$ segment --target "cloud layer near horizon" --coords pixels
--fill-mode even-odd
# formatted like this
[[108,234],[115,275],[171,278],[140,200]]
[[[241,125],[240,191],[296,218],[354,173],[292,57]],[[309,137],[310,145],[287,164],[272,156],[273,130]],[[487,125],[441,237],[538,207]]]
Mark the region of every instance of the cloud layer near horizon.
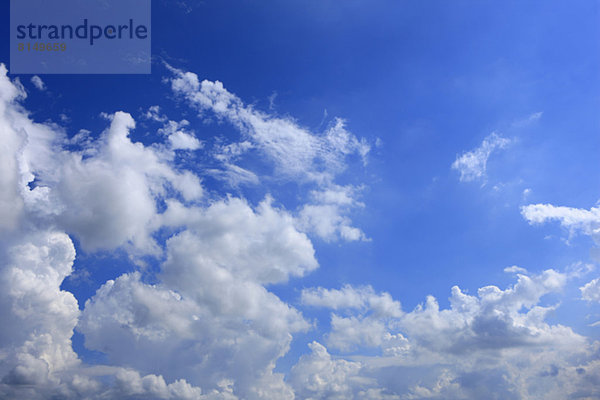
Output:
[[[597,398],[600,379],[600,345],[562,325],[546,322],[555,306],[542,305],[542,296],[560,293],[574,274],[550,269],[534,275],[515,267],[515,283],[504,290],[490,284],[471,296],[456,286],[451,289],[450,308],[442,309],[432,295],[410,312],[393,295],[365,286],[304,288],[297,303],[285,302],[269,286],[301,278],[319,267],[312,241],[367,240],[366,235],[352,224],[351,211],[360,206],[360,186],[342,185],[336,180],[352,157],[365,164],[370,145],[350,133],[342,120],[337,120],[322,133],[314,133],[291,120],[255,110],[217,82],[200,81],[195,74],[171,68],[170,89],[196,112],[227,121],[239,131],[240,139],[206,150],[186,121],[173,122],[155,107],[146,116],[162,125],[158,133],[164,142],[147,145],[131,141],[130,134],[137,124],[129,113],[118,111],[108,117],[108,128],[99,135],[70,138],[57,126],[35,123],[21,104],[26,93],[20,82],[9,80],[5,66],[0,66],[0,263],[0,398],[148,399],[478,399],[482,398],[525,399]],[[254,151],[270,165],[270,173],[307,186],[309,197],[299,207],[287,207],[268,195],[255,205],[244,197],[208,192],[202,182],[203,176],[215,176],[228,185],[252,185],[270,178],[236,163]],[[72,273],[76,255],[73,237],[87,254],[117,251],[134,261],[129,271],[100,284],[96,293],[80,308],[75,296],[60,286]],[[302,312],[316,307],[331,312],[328,333],[309,341],[308,349],[285,374],[276,371],[276,363],[288,352],[294,336],[314,334],[314,324]],[[531,223],[556,219],[595,238],[598,214],[537,205],[522,211]],[[185,151],[208,151],[221,164],[217,171],[191,171],[178,163],[177,153]],[[73,331],[83,334],[86,348],[105,354],[106,363],[88,364],[72,349]],[[151,281],[145,269],[134,266],[151,256],[160,268]],[[581,288],[584,299],[598,301],[596,280]],[[485,161],[472,164],[467,175],[481,177],[485,170]]]

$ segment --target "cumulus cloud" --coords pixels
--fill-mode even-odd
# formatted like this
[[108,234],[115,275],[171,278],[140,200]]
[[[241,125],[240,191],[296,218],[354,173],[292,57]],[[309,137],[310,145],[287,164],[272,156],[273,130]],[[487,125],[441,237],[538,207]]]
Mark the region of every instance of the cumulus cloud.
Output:
[[580,289],[582,295],[582,299],[589,301],[593,301],[600,302],[600,278],[597,278],[587,283],[583,286]]
[[[138,274],[128,274],[106,283],[86,305],[79,328],[86,338],[86,347],[107,353],[113,364],[133,367],[145,373],[157,373],[172,381],[183,378],[189,382],[205,389],[220,391],[219,384],[224,381],[235,382],[235,392],[250,398],[276,398],[275,393],[287,391],[281,375],[272,373],[273,362],[287,351],[292,333],[307,326],[298,312],[290,308],[275,297],[256,285],[227,281],[216,287],[214,278],[205,282],[194,280],[197,288],[170,288],[167,284],[151,285],[142,283]],[[239,291],[237,298],[230,298],[222,293],[232,293]]]
[[181,122],[169,121],[166,123],[164,128],[159,129],[159,133],[166,134],[173,150],[196,150],[202,147],[202,143],[196,138],[192,132],[186,131],[186,127],[189,126],[189,122],[186,120],[179,121]]
[[[389,298],[386,303],[393,302],[387,293],[377,294],[370,288],[306,289],[302,294],[302,302],[335,310],[331,318],[331,332],[325,336],[331,347],[345,351],[352,350],[351,345],[378,349],[381,353],[375,356],[351,356],[352,361],[331,357],[322,345],[312,344],[313,354],[304,356],[292,372],[297,386],[322,385],[322,393],[330,393],[324,371],[332,375],[336,365],[345,366],[345,378],[336,385],[346,398],[395,398],[399,399],[488,398],[567,398],[576,394],[591,398],[599,393],[593,383],[598,379],[598,345],[562,325],[552,325],[544,321],[555,306],[540,306],[541,297],[562,289],[571,275],[551,270],[535,275],[519,274],[515,284],[503,290],[495,286],[487,286],[479,289],[476,296],[466,294],[457,286],[452,288],[449,309],[441,309],[435,297],[429,296],[425,302],[409,312],[402,312],[397,304],[393,313],[382,313],[369,305],[371,297]],[[306,370],[307,360],[312,360],[314,375],[299,373],[301,365]],[[315,398],[327,398],[327,394],[309,393]],[[363,379],[362,385],[352,385],[358,379]],[[346,316],[337,314],[345,308]],[[334,375],[329,380],[340,380]],[[365,396],[367,388],[371,396]]]
[[[106,283],[86,305],[79,329],[85,334],[87,347],[105,352],[119,365],[133,365],[142,372],[152,368],[170,379],[186,377],[189,382],[217,391],[216,384],[225,380],[235,381],[235,390],[248,398],[289,398],[290,393],[280,374],[273,374],[274,361],[286,352],[294,332],[306,330],[309,326],[298,311],[290,307],[264,288],[261,283],[285,280],[289,274],[300,275],[316,266],[311,245],[305,237],[291,228],[291,221],[264,203],[258,216],[244,203],[238,200],[232,200],[228,203],[219,203],[208,210],[190,218],[188,230],[168,240],[168,258],[162,267],[162,284],[148,285],[141,282],[139,275],[127,275]],[[237,229],[239,242],[233,234]],[[225,247],[234,246],[229,253]]]
[[293,219],[290,214],[273,206],[271,198],[264,199],[254,211],[244,200],[231,198],[213,204],[205,209],[194,208],[189,210],[182,207],[180,203],[170,202],[163,216],[164,225],[179,225],[185,223],[188,230],[169,239],[167,246],[171,248],[182,241],[189,241],[189,249],[203,255],[205,261],[220,267],[229,269],[237,277],[262,283],[272,283],[286,281],[289,276],[301,276],[317,267],[313,246],[307,236],[295,229]]
[[[465,294],[456,286],[452,288],[451,309],[440,311],[436,300],[429,296],[426,303],[405,316],[402,323],[408,335],[418,342],[448,352],[462,352],[468,349],[506,348],[543,343],[552,336],[553,330],[562,331],[562,327],[551,327],[544,324],[543,320],[552,307],[541,307],[537,305],[543,295],[559,290],[563,287],[567,279],[566,275],[552,270],[548,270],[537,276],[518,275],[518,283],[504,291],[495,286],[487,286],[479,289],[477,297]],[[440,331],[432,330],[431,325],[445,332],[441,337],[434,337]],[[573,333],[566,327],[568,334]],[[574,333],[572,338],[578,338]],[[528,312],[521,312],[524,308]]]
[[311,200],[300,208],[298,215],[298,226],[305,231],[310,232],[327,241],[332,241],[340,238],[347,241],[368,240],[365,234],[358,228],[352,226],[352,222],[348,215],[353,209],[364,207],[364,204],[356,200],[361,189],[351,185],[343,186],[332,184],[321,190],[315,190],[310,193]]
[[[130,141],[129,132],[135,128],[135,121],[128,113],[118,112],[110,116],[110,127],[96,140],[90,140],[87,133],[75,141],[67,141],[64,133],[52,126],[34,123],[18,103],[25,93],[3,76],[2,80],[4,103],[3,144],[3,163],[5,174],[1,177],[6,188],[1,199],[6,216],[1,224],[15,227],[22,207],[27,206],[30,214],[44,219],[44,224],[53,224],[78,238],[85,250],[112,249],[124,246],[135,252],[155,253],[159,251],[152,237],[152,229],[158,213],[157,199],[179,196],[190,202],[199,200],[204,192],[199,177],[187,170],[182,170],[174,164],[174,152],[163,146],[146,146]],[[65,142],[80,149],[70,151],[63,149]]]
[[162,114],[159,106],[151,106],[144,115],[145,118],[162,124],[162,127],[158,129],[158,133],[167,137],[172,150],[197,150],[203,147],[203,143],[195,137],[195,133],[189,129],[190,122],[184,119],[178,122],[177,121],[169,120],[166,115]]
[[78,366],[79,361],[71,346],[71,337],[79,315],[77,301],[71,293],[60,290],[60,285],[63,279],[70,274],[75,254],[72,242],[65,233],[51,232],[41,232],[31,234],[3,249],[1,280],[0,311],[3,323],[0,333],[0,344],[3,362],[0,367],[0,374],[3,383],[0,387],[1,398],[9,394],[13,385],[45,385],[54,387],[58,390],[67,390],[61,375]]
[[2,232],[10,232],[18,228],[20,218],[24,205],[24,200],[20,195],[21,181],[21,177],[18,172],[20,164],[22,164],[20,155],[26,142],[24,135],[14,130],[6,121],[16,106],[18,100],[25,98],[26,94],[20,87],[11,83],[6,77],[7,72],[4,66],[0,64],[0,113],[3,122],[0,126],[0,131],[2,139],[0,142],[0,149],[2,157],[0,159],[0,182],[2,189],[0,192],[0,226]]
[[165,122],[169,119],[165,116],[161,112],[160,106],[156,105],[153,106],[150,106],[149,108],[144,115],[145,118],[157,122]]
[[363,366],[358,362],[354,362],[341,359],[333,359],[325,347],[317,342],[313,342],[309,344],[311,352],[302,356],[297,364],[292,368],[290,382],[296,390],[296,394],[301,398],[312,399],[347,399],[356,398],[356,393],[358,389],[366,383],[371,383],[369,379],[360,375],[360,371]]
[[[0,100],[2,139],[2,202],[6,205],[1,234],[4,240],[0,250],[2,289],[0,308],[5,324],[0,331],[1,346],[0,393],[4,397],[37,398],[155,398],[234,399],[239,392],[246,398],[289,398],[293,396],[282,375],[273,371],[277,359],[287,352],[293,333],[309,328],[301,313],[267,290],[265,285],[304,275],[318,266],[310,239],[295,228],[295,219],[286,211],[273,206],[270,197],[253,209],[244,199],[229,198],[201,207],[203,191],[198,176],[177,166],[173,151],[182,146],[144,145],[132,141],[129,136],[136,123],[128,113],[119,112],[108,116],[111,126],[95,140],[85,131],[81,139],[68,140],[57,127],[33,123],[18,102],[26,96],[23,88],[6,78],[6,69],[2,66]],[[145,283],[140,272],[127,273],[105,283],[80,312],[73,294],[60,289],[63,280],[71,274],[75,251],[67,232],[77,237],[86,251],[124,249],[134,254],[160,254],[164,251],[152,235],[160,229],[174,230],[164,249],[166,257],[158,285]],[[84,334],[87,347],[106,353],[114,366],[90,367],[82,363],[70,345],[74,327]],[[170,123],[158,133],[171,138]],[[39,226],[53,226],[56,230],[39,230]],[[158,202],[166,204],[161,211]]]
[[[68,142],[58,127],[34,123],[19,102],[26,96],[23,87],[7,78],[5,66],[0,65],[0,130],[3,148],[0,155],[3,215],[0,233],[0,290],[0,314],[3,322],[0,334],[0,397],[38,399],[61,398],[233,398],[222,387],[203,393],[180,378],[168,384],[160,375],[141,376],[135,371],[110,367],[95,369],[82,363],[72,348],[71,337],[81,315],[75,296],[61,288],[64,279],[71,274],[76,250],[64,229],[77,236],[88,249],[122,246],[127,240],[142,249],[150,234],[139,227],[156,217],[154,198],[166,192],[165,187],[170,186],[185,199],[193,200],[202,194],[198,179],[178,170],[168,161],[172,154],[160,148],[148,148],[130,141],[127,136],[134,123],[129,114],[117,113],[112,117],[111,126],[98,141],[86,141],[86,151],[66,151],[62,145],[79,146],[82,142]],[[185,188],[177,184],[186,178]],[[126,207],[131,202],[137,203],[135,207]],[[97,228],[104,236],[98,236]]]
[[42,192],[29,189],[26,185],[30,176],[29,161],[32,156],[39,152],[39,160],[47,161],[47,152],[43,149],[51,142],[45,140],[39,126],[31,125],[31,135],[17,127],[27,120],[18,102],[26,95],[20,85],[12,83],[6,76],[6,68],[0,64],[0,134],[2,145],[0,178],[2,185],[2,222],[0,228],[0,316],[3,321],[0,336],[0,398],[36,398],[37,387],[46,387],[58,395],[63,392],[69,392],[69,383],[73,379],[67,372],[79,366],[79,360],[71,345],[71,337],[79,316],[79,309],[75,297],[70,293],[60,289],[61,282],[70,274],[75,256],[74,246],[67,235],[44,224],[42,229],[36,228],[37,213],[30,209],[38,196],[44,197]]
[[492,133],[484,139],[481,145],[474,150],[466,152],[460,156],[458,156],[452,165],[452,168],[460,172],[460,181],[466,182],[485,179],[488,159],[494,151],[506,148],[512,141],[495,133]]
[[203,191],[199,178],[188,171],[179,171],[170,165],[172,155],[159,148],[145,147],[138,143],[133,143],[128,137],[130,130],[135,127],[135,122],[129,114],[118,112],[112,117],[110,128],[104,133],[94,149],[94,154],[84,158],[82,154],[74,153],[64,154],[65,160],[57,169],[59,174],[53,184],[56,189],[55,196],[68,212],[62,212],[56,217],[63,227],[80,239],[84,248],[88,250],[111,249],[126,245],[144,252],[158,252],[156,245],[151,236],[153,223],[158,214],[156,198],[168,197],[171,190],[178,191],[185,200],[193,201],[201,198]]
[[347,285],[340,289],[328,289],[320,288],[303,290],[301,296],[301,302],[308,306],[329,308],[341,312],[351,310],[353,315],[346,316],[333,313],[331,317],[331,331],[326,338],[328,346],[344,351],[350,351],[360,347],[385,346],[389,352],[395,347],[402,346],[405,339],[400,335],[393,335],[388,332],[387,324],[391,319],[400,317],[403,313],[399,302],[393,300],[389,293],[378,294],[369,286],[356,288]]

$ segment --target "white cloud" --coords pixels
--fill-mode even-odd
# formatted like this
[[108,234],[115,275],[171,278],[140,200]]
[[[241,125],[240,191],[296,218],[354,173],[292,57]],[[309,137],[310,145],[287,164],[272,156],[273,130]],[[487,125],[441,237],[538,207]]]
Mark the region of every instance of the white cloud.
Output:
[[[79,315],[77,301],[71,293],[59,289],[63,279],[70,274],[75,252],[72,244],[67,235],[55,232],[39,232],[25,237],[10,244],[7,248],[3,248],[0,291],[0,313],[3,325],[0,335],[0,343],[3,361],[0,365],[0,376],[5,384],[52,385],[60,385],[62,374],[78,366],[79,361],[71,346],[71,336]],[[0,398],[4,389],[0,386]]]
[[393,300],[389,293],[376,294],[371,286],[368,286],[356,288],[346,284],[342,289],[326,289],[321,287],[314,289],[304,289],[301,294],[301,300],[303,304],[311,306],[330,308],[334,310],[355,309],[364,311],[368,309],[380,317],[399,317],[402,313],[400,303]]
[[200,112],[212,111],[218,118],[226,119],[240,130],[243,135],[242,143],[249,142],[274,164],[276,173],[293,178],[320,183],[329,182],[346,167],[344,160],[349,155],[356,154],[365,159],[370,147],[364,140],[360,140],[346,130],[344,121],[339,119],[322,135],[315,135],[291,119],[272,116],[244,104],[238,97],[226,90],[220,81],[213,82],[206,80],[200,82],[196,74],[182,71],[169,67],[175,76],[171,80],[172,91],[183,97]]
[[521,212],[524,218],[531,224],[540,224],[552,220],[560,222],[561,226],[568,229],[571,234],[580,233],[590,236],[597,241],[600,240],[600,208],[594,206],[589,210],[560,206],[556,206],[549,204],[531,204],[521,208]]
[[[462,398],[471,399],[502,397],[506,398],[559,399],[572,397],[575,392],[592,399],[598,392],[594,383],[600,376],[597,363],[598,345],[562,325],[551,325],[545,322],[546,316],[556,307],[545,307],[538,304],[544,295],[561,290],[570,275],[551,270],[535,275],[518,275],[516,284],[504,290],[491,286],[480,288],[476,296],[465,294],[457,287],[453,287],[449,309],[440,309],[437,300],[430,295],[424,304],[407,313],[385,314],[375,318],[365,299],[376,295],[371,288],[305,289],[301,299],[308,304],[346,311],[347,316],[332,314],[331,332],[325,336],[331,347],[346,351],[357,345],[380,350],[381,355],[351,357],[351,371],[345,374],[343,379],[330,377],[346,398],[360,398],[360,391],[369,388],[373,398],[426,399]],[[314,398],[327,398],[331,392],[324,371],[335,370],[335,364],[344,365],[342,357],[333,358],[321,345],[309,356],[305,356],[295,368],[314,372],[314,376],[304,370],[300,380],[289,379],[294,385],[309,387],[311,378],[322,386],[312,385],[320,390],[309,393]],[[306,367],[308,358],[314,360],[312,369]],[[364,380],[361,386],[352,384],[358,379]]]
[[246,185],[251,184],[255,185],[259,183],[259,177],[253,172],[240,167],[234,164],[224,163],[222,169],[209,169],[205,172],[210,175],[215,177],[225,182],[232,187],[238,187],[241,185]]
[[[470,349],[505,348],[543,343],[553,335],[553,329],[561,331],[563,327],[549,327],[542,322],[545,316],[552,309],[536,306],[543,295],[559,290],[566,282],[566,275],[552,270],[548,270],[540,275],[532,277],[519,274],[517,284],[503,291],[494,286],[479,288],[477,297],[464,294],[457,286],[452,288],[451,309],[440,311],[437,302],[433,297],[429,297],[426,303],[404,317],[401,323],[410,338],[425,346],[452,353]],[[529,310],[522,314],[521,309]],[[578,338],[574,333],[572,338]]]
[[163,128],[159,129],[158,132],[166,136],[167,136],[173,150],[196,150],[202,148],[203,144],[195,136],[193,132],[187,129],[190,124],[186,119],[179,122],[171,121],[170,120],[165,122]]
[[310,193],[311,198],[311,202],[304,205],[300,208],[298,215],[298,225],[302,230],[316,234],[319,237],[327,241],[332,241],[340,238],[347,241],[368,240],[365,234],[359,229],[352,226],[352,222],[347,215],[352,209],[364,207],[364,204],[356,200],[360,191],[359,189],[350,185],[346,186],[341,186],[332,184],[321,190],[315,190]]
[[2,161],[5,173],[1,176],[6,189],[0,199],[7,206],[2,208],[7,214],[2,224],[15,227],[19,216],[19,209],[26,205],[31,212],[41,218],[45,218],[44,224],[52,223],[72,234],[76,235],[86,250],[111,249],[125,245],[136,252],[158,252],[152,236],[152,222],[157,216],[156,198],[169,197],[170,189],[179,194],[188,202],[200,199],[203,191],[198,177],[188,171],[179,171],[173,164],[173,152],[160,146],[146,146],[131,141],[128,136],[135,123],[130,114],[118,112],[111,116],[110,128],[105,131],[97,141],[91,141],[87,135],[72,144],[83,146],[82,151],[67,151],[61,148],[66,142],[65,135],[54,127],[32,122],[16,102],[24,94],[4,76],[2,84],[6,89],[3,105],[5,118],[2,128],[5,136]]
[[146,113],[142,116],[145,118],[162,124],[162,127],[158,129],[158,133],[167,137],[172,150],[197,150],[203,147],[203,143],[195,137],[195,133],[189,129],[190,123],[185,119],[178,122],[169,119],[166,115],[162,114],[159,106],[155,105],[150,107]]
[[199,178],[188,171],[179,172],[169,165],[172,156],[159,148],[145,147],[128,139],[129,131],[135,127],[135,123],[129,114],[118,112],[112,118],[111,125],[96,145],[94,156],[83,158],[81,154],[73,153],[66,155],[63,164],[57,169],[60,173],[55,184],[56,196],[69,212],[61,212],[57,219],[67,230],[78,236],[87,250],[106,249],[127,245],[144,252],[154,252],[158,251],[151,236],[153,223],[158,214],[155,198],[167,196],[169,187],[177,191],[188,201],[199,199],[202,195],[202,189]]
[[59,391],[68,390],[69,376],[63,377],[69,370],[78,367],[79,361],[71,346],[71,336],[79,315],[78,303],[72,294],[59,289],[63,279],[70,274],[75,253],[72,242],[67,235],[52,228],[50,224],[44,224],[40,230],[33,227],[38,224],[36,210],[31,208],[37,195],[44,197],[41,191],[29,190],[26,185],[30,177],[29,160],[46,161],[48,154],[44,147],[52,141],[43,139],[48,132],[38,125],[31,124],[30,132],[25,133],[20,127],[27,119],[17,101],[24,98],[24,90],[20,85],[11,83],[6,74],[6,68],[0,64],[0,131],[2,151],[0,155],[0,175],[2,207],[0,222],[0,315],[2,322],[0,337],[0,398],[36,398],[24,392],[12,393],[15,387],[34,388],[38,385],[52,387]]
[[375,315],[363,316],[353,316],[345,317],[335,314],[331,314],[331,331],[326,337],[327,344],[332,348],[345,352],[354,351],[361,348],[369,348],[380,347],[384,354],[389,355],[397,355],[407,351],[410,347],[406,338],[401,333],[393,334],[390,333],[386,321]]
[[600,278],[596,278],[584,285],[580,289],[582,295],[582,299],[589,301],[593,301],[600,302]]
[[593,207],[588,210],[576,208],[560,206],[556,206],[549,204],[531,204],[526,206],[521,207],[521,215],[531,224],[539,224],[550,221],[558,221],[562,227],[568,230],[569,234],[568,240],[572,239],[576,234],[583,234],[592,238],[594,245],[590,252],[592,258],[596,261],[600,260],[600,207]]
[[216,202],[206,209],[182,209],[176,202],[170,202],[164,217],[164,224],[177,226],[184,223],[189,230],[168,240],[168,246],[173,246],[181,241],[190,240],[190,248],[204,255],[204,260],[220,267],[227,268],[239,278],[247,279],[263,283],[272,283],[285,281],[290,276],[301,276],[317,267],[317,262],[314,256],[314,250],[309,239],[294,228],[292,217],[286,212],[272,206],[272,201],[269,197],[259,204],[255,212],[244,200],[232,198],[226,201]]
[[243,141],[241,142],[237,142],[231,143],[227,145],[221,145],[216,148],[215,154],[215,158],[221,161],[226,162],[231,162],[236,160],[242,155],[255,147],[250,141]]
[[377,294],[370,286],[355,288],[347,284],[341,290],[320,288],[303,290],[301,296],[301,302],[309,306],[330,308],[334,310],[342,312],[350,310],[358,314],[345,317],[334,313],[331,317],[331,330],[326,339],[328,346],[345,351],[350,351],[360,347],[385,346],[389,352],[402,346],[403,339],[402,335],[391,335],[388,331],[387,323],[390,319],[401,317],[403,313],[399,302],[393,300],[390,294],[386,293]]
[[514,273],[527,274],[528,271],[525,269],[521,267],[514,265],[513,266],[507,267],[504,270],[504,272],[509,273]]
[[260,180],[257,174],[234,164],[240,157],[253,149],[254,145],[248,141],[236,142],[225,145],[221,144],[216,145],[213,151],[213,157],[221,163],[221,168],[213,168],[208,170],[207,173],[226,182],[232,187],[237,187],[250,184],[254,185],[258,184]]
[[151,375],[141,376],[136,370],[120,369],[115,373],[115,388],[106,393],[115,398],[140,396],[146,398],[173,399],[201,399],[206,397],[201,395],[202,392],[200,388],[194,387],[183,380],[178,380],[168,385],[162,376]]
[[171,148],[175,150],[196,150],[202,147],[200,141],[195,137],[187,133],[181,131],[177,131],[169,136],[169,140],[171,144]]
[[366,239],[364,234],[360,229],[350,226],[351,222],[349,218],[341,215],[339,209],[335,205],[327,204],[309,204],[302,207],[299,216],[299,226],[304,230],[313,232],[318,236],[328,241],[336,239],[338,236],[345,240],[350,241],[362,240]]
[[485,179],[488,159],[493,152],[497,150],[506,148],[512,141],[495,133],[492,133],[484,139],[481,145],[477,148],[471,151],[467,152],[456,158],[452,165],[452,168],[460,172],[460,180],[466,182]]
[[161,113],[160,106],[156,105],[150,107],[149,108],[144,115],[145,118],[156,122],[160,122],[162,123],[168,121],[167,117]]
[[273,207],[270,199],[266,199],[254,210],[243,200],[231,198],[211,204],[208,208],[194,207],[189,208],[174,200],[167,200],[167,209],[157,222],[162,226],[182,226],[187,229],[167,240],[167,259],[161,267],[160,285],[148,285],[141,282],[139,274],[127,274],[106,283],[86,305],[78,328],[86,337],[86,346],[108,354],[112,362],[124,366],[133,366],[144,373],[157,373],[171,380],[182,378],[205,389],[216,390],[216,383],[226,379],[236,381],[236,392],[252,398],[289,398],[289,391],[280,374],[272,373],[275,361],[287,351],[293,333],[306,330],[309,326],[300,313],[280,300],[262,285],[285,281],[291,276],[301,276],[317,267],[312,245],[306,236],[295,229],[293,218],[284,211]]
[[78,329],[85,335],[87,347],[107,353],[117,365],[130,365],[145,373],[158,373],[171,380],[183,377],[190,383],[206,389],[216,390],[216,383],[225,379],[236,381],[236,392],[250,398],[286,398],[292,395],[282,376],[272,372],[275,361],[287,351],[293,333],[306,330],[309,326],[300,313],[266,290],[264,284],[286,281],[291,276],[300,276],[317,267],[312,245],[305,235],[295,230],[292,216],[273,207],[270,199],[266,199],[254,210],[243,200],[231,198],[226,201],[219,201],[206,208],[187,208],[171,199],[160,223],[165,226],[185,226],[186,230],[170,238],[167,243],[167,259],[161,267],[160,284],[148,285],[141,282],[139,274],[128,274],[106,283],[86,305]]
[[311,399],[339,399],[339,400],[355,398],[355,394],[358,388],[370,380],[362,377],[359,373],[362,367],[361,363],[344,360],[337,360],[333,359],[325,347],[315,341],[308,345],[312,352],[302,356],[297,364],[292,368],[290,380],[291,385],[296,389],[296,393],[300,398]]
[[[19,166],[21,162],[19,155],[25,144],[26,140],[22,134],[18,134],[10,125],[3,123],[0,126],[0,132],[2,139],[0,142],[0,150],[2,157],[0,157],[0,184],[2,188],[0,191],[0,226],[2,232],[16,230],[19,224],[19,220],[24,206],[24,201],[19,194],[21,184],[18,172]],[[0,115],[2,115],[4,122],[7,114],[11,112],[16,100],[26,97],[24,91],[21,91],[6,78],[6,70],[4,66],[0,64]]]
[[46,86],[42,79],[39,76],[35,75],[31,78],[32,85],[33,84],[38,90],[43,91],[47,90],[46,89]]

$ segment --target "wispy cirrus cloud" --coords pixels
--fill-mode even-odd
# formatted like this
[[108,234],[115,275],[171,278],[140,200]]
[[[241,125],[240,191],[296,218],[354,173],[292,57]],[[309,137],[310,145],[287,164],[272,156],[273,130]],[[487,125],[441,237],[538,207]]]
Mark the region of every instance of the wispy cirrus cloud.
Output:
[[346,168],[344,160],[348,155],[356,154],[364,160],[371,149],[365,140],[360,140],[348,132],[342,119],[338,119],[321,135],[314,134],[291,119],[273,116],[246,105],[236,96],[230,92],[218,81],[200,81],[196,74],[169,67],[174,75],[170,81],[172,90],[182,97],[200,112],[212,112],[218,117],[227,120],[239,129],[243,136],[242,143],[248,141],[274,164],[276,172],[293,178],[325,184],[332,181],[336,175]]
[[451,167],[460,173],[460,181],[465,182],[469,182],[479,180],[485,180],[488,160],[492,153],[498,150],[504,149],[510,145],[512,141],[499,135],[494,132],[485,138],[480,146],[473,150],[464,153],[456,158]]

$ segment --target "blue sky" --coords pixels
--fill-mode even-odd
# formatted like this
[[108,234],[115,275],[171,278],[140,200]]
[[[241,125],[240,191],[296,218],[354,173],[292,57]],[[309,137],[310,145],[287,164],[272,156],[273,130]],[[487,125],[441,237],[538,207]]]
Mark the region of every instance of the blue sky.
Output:
[[[600,307],[599,255],[600,37],[598,2],[386,1],[156,1],[152,2],[152,75],[14,75],[2,76],[3,196],[2,253],[3,295],[1,313],[19,329],[2,328],[2,396],[97,398],[398,399],[451,398],[598,398]],[[1,26],[0,61],[9,68],[7,23]],[[37,323],[34,314],[59,314]],[[40,344],[43,332],[55,345]],[[62,254],[61,262],[43,254]]]

